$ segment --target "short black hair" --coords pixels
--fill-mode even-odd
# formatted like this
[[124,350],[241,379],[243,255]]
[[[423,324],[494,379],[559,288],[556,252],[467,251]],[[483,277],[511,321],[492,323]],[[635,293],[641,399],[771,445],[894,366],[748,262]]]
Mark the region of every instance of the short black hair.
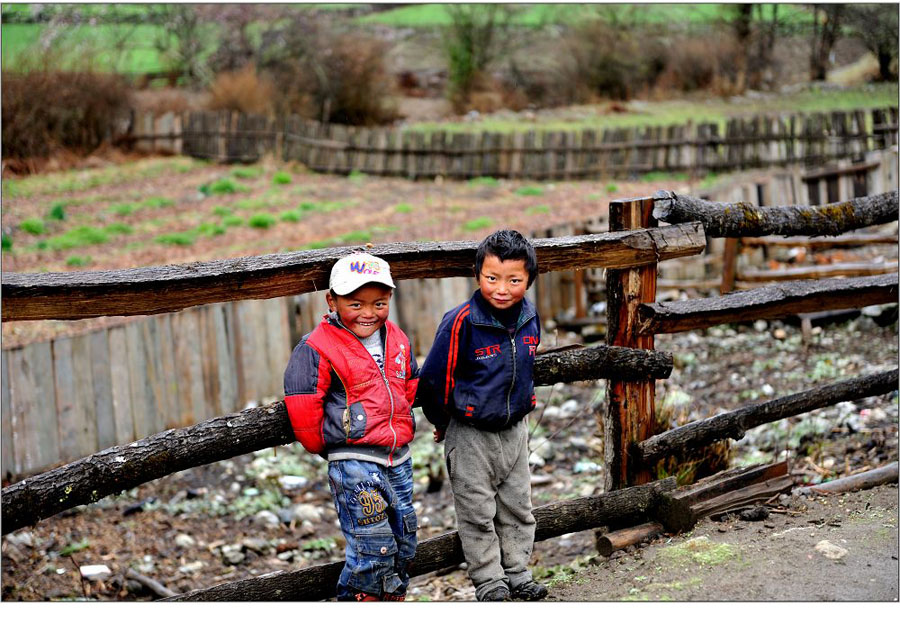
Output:
[[528,288],[532,285],[538,274],[538,268],[535,250],[531,242],[520,233],[514,230],[499,230],[485,238],[479,245],[477,249],[474,269],[476,280],[480,275],[485,257],[489,255],[496,256],[501,262],[509,260],[523,260],[529,276],[528,281]]

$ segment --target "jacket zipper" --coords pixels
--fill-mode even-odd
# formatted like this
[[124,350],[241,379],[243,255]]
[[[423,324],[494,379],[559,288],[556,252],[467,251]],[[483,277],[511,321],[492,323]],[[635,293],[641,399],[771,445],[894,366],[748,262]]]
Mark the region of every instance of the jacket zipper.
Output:
[[[393,439],[388,459],[388,464],[393,467],[393,453],[396,449],[397,434],[393,426],[393,419],[395,406],[388,380],[384,371],[377,363],[366,348],[367,352],[379,371],[384,382],[387,390],[390,402],[390,406],[389,427],[392,433]],[[359,337],[351,331],[345,327],[338,321],[337,325],[344,330],[351,334],[361,345],[365,350],[365,347]],[[386,326],[386,331],[384,347],[384,353],[385,365],[387,364],[388,358],[387,346],[389,343],[387,334],[389,330]],[[349,410],[349,394],[347,401]]]
[[511,418],[511,394],[515,384],[517,370],[516,366],[517,360],[517,351],[515,341],[515,336],[517,335],[518,329],[510,338],[512,350],[513,371],[510,385],[507,396],[507,417],[505,426],[508,426],[509,421]]

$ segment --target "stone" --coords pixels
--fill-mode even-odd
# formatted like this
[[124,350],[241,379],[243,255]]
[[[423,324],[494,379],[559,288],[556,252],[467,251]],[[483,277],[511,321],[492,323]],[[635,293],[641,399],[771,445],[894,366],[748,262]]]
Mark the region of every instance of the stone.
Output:
[[13,533],[12,533],[6,537],[7,542],[21,547],[22,546],[33,548],[33,534],[28,531],[18,531]]
[[530,445],[533,450],[532,452],[536,454],[545,460],[551,460],[555,453],[554,445],[545,437],[539,437],[532,440]]
[[560,412],[559,416],[562,418],[568,418],[574,416],[577,412],[579,408],[579,404],[577,400],[573,399],[569,399],[563,403],[560,407]]
[[201,561],[197,561],[178,567],[178,571],[184,574],[191,574],[197,572],[204,567],[204,563]]
[[196,540],[189,535],[183,533],[177,535],[174,540],[177,547],[184,548],[188,548],[192,547],[196,545]]
[[111,575],[111,571],[109,567],[102,564],[96,565],[84,565],[79,567],[80,574],[85,580],[98,581],[106,580]]
[[302,476],[288,475],[284,475],[277,478],[283,489],[289,490],[298,489],[306,486],[310,482],[307,478]]
[[261,524],[265,526],[274,527],[279,526],[281,522],[278,516],[272,512],[267,510],[263,510],[255,514],[253,518],[254,523]]
[[543,467],[545,464],[545,460],[536,453],[532,452],[529,455],[528,461],[530,465],[538,467]]
[[827,540],[822,540],[815,545],[815,550],[823,554],[827,558],[833,560],[840,560],[848,554],[847,550],[839,546],[833,544]]
[[543,415],[548,418],[555,418],[559,416],[560,412],[560,408],[556,406],[547,406],[543,411]]
[[241,544],[245,549],[256,553],[262,555],[274,549],[270,545],[267,540],[261,538],[249,537],[242,540]]
[[224,561],[229,564],[236,565],[244,561],[246,557],[241,544],[230,544],[222,546],[221,550],[221,554]]
[[322,512],[320,507],[321,506],[307,503],[302,503],[295,505],[292,509],[296,519],[302,522],[303,521],[320,522],[322,519]]
[[582,451],[589,450],[590,446],[585,438],[579,437],[573,437],[568,439],[568,443],[571,448]]

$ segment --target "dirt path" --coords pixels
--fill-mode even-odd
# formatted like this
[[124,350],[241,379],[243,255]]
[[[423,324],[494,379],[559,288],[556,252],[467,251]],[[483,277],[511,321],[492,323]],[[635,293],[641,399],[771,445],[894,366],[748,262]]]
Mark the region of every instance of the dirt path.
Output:
[[609,559],[598,557],[596,565],[587,564],[568,577],[553,582],[548,600],[563,601],[898,601],[898,488],[895,484],[864,491],[826,497],[785,497],[786,503],[764,520],[753,522],[730,519],[716,522],[706,518],[687,534],[659,537],[647,545],[617,553]]

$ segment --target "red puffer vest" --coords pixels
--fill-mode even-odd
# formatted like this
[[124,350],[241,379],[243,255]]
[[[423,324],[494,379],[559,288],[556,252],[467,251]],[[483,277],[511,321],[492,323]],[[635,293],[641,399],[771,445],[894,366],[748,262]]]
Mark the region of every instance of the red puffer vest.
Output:
[[385,323],[385,348],[383,373],[357,337],[327,315],[317,328],[303,338],[294,349],[285,374],[285,402],[296,438],[310,452],[321,454],[343,447],[374,447],[391,464],[393,451],[411,442],[415,432],[415,423],[411,411],[418,381],[407,336],[390,320]]

